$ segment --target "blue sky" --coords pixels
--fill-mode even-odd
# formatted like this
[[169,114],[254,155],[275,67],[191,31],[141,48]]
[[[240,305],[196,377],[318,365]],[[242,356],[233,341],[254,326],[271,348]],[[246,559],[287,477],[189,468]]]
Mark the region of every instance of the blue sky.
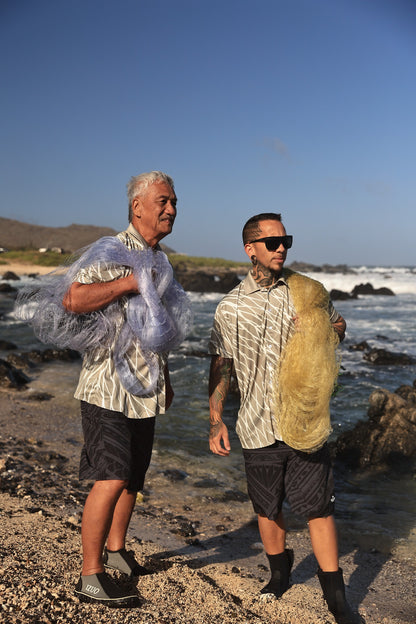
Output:
[[246,260],[241,242],[241,227],[251,215],[266,211],[281,212],[286,229],[295,239],[287,260],[335,264],[415,265],[416,205],[416,3],[412,0],[2,0],[0,7],[1,100],[0,215],[39,225],[99,224],[122,230],[127,223],[126,184],[131,175],[154,169],[164,170],[174,178],[178,200],[178,214],[173,233],[163,241],[178,251],[194,255]]

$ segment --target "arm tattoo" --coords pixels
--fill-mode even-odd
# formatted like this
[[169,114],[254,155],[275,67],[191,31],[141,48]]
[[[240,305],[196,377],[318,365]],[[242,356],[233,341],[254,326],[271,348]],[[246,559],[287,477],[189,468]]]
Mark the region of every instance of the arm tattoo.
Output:
[[211,363],[209,382],[210,423],[210,436],[215,436],[222,424],[222,415],[226,398],[228,393],[230,383],[232,366],[232,359],[224,358],[217,356],[213,356]]

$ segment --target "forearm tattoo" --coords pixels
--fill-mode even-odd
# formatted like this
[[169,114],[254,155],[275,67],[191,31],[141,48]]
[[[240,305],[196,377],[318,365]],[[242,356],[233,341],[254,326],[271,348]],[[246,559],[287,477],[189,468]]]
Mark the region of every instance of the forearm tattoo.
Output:
[[211,363],[209,382],[210,423],[210,437],[214,437],[218,432],[222,424],[222,415],[226,398],[228,393],[230,382],[232,366],[232,360],[215,356],[213,356]]

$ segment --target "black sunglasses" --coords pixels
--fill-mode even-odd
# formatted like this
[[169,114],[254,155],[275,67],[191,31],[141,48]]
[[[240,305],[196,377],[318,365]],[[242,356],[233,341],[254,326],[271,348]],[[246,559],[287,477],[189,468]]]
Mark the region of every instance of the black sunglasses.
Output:
[[273,236],[261,238],[251,241],[249,243],[264,242],[268,251],[276,251],[282,244],[286,250],[287,249],[291,248],[293,241],[293,235],[286,235],[282,236]]

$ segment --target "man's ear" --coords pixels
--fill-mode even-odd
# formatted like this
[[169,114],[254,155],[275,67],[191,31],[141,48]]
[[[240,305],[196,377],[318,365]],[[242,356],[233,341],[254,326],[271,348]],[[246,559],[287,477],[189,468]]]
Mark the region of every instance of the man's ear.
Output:
[[246,243],[244,246],[245,253],[247,254],[251,261],[251,257],[256,254],[255,253],[254,249],[251,243]]
[[141,216],[141,212],[142,204],[140,197],[135,197],[132,202],[132,211],[134,215],[138,218],[142,217]]

